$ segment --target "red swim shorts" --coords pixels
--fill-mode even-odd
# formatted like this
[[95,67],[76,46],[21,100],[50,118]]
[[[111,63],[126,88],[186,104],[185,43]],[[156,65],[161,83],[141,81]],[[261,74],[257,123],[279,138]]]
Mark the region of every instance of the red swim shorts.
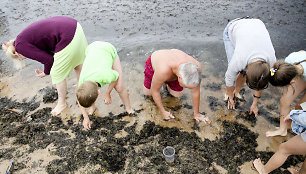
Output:
[[[144,75],[145,75],[144,82],[144,86],[148,89],[152,88],[151,87],[151,84],[154,73],[154,72],[151,61],[151,56],[149,56],[148,59],[145,64],[145,68]],[[180,86],[178,80],[173,81],[167,82],[166,83],[172,90],[177,91],[179,92],[183,90],[183,87]]]

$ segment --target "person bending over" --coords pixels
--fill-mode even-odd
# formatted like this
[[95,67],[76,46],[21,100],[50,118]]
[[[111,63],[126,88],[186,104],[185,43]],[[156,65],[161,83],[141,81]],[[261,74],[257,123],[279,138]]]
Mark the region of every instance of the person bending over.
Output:
[[112,44],[106,42],[96,41],[88,46],[85,52],[86,56],[80,76],[79,82],[76,94],[79,105],[84,118],[83,125],[85,129],[90,129],[91,125],[90,120],[86,111],[85,108],[89,108],[89,114],[93,113],[95,109],[95,102],[99,94],[99,88],[103,87],[104,85],[109,84],[108,88],[104,96],[104,100],[105,104],[111,104],[111,91],[115,88],[119,95],[126,108],[126,110],[129,114],[134,112],[131,107],[128,93],[124,85],[123,80],[123,76],[119,57],[115,48]]
[[271,131],[266,132],[266,136],[287,136],[287,131],[290,127],[290,122],[284,122],[284,117],[288,115],[291,109],[290,106],[294,101],[297,97],[301,96],[300,100],[296,103],[295,109],[301,109],[300,104],[306,101],[306,95],[305,91],[306,87],[306,70],[305,72],[306,66],[306,52],[302,50],[303,51],[295,52],[291,53],[284,61],[277,61],[273,66],[271,70],[271,75],[269,80],[272,85],[277,87],[281,87],[285,88],[282,96],[280,100],[280,126],[277,130]]
[[171,95],[175,97],[181,97],[183,94],[183,88],[187,88],[191,90],[192,95],[194,118],[197,122],[202,121],[206,123],[211,122],[208,118],[199,113],[200,94],[201,72],[201,66],[199,62],[192,57],[182,51],[175,49],[168,50],[160,50],[153,52],[151,56],[149,56],[145,64],[145,67],[144,76],[145,74],[143,90],[144,95],[152,95],[152,96],[162,115],[165,120],[168,120],[175,117],[171,113],[165,110],[163,106],[160,93],[160,89],[165,82],[167,84],[167,88]]
[[223,37],[228,64],[227,70],[225,74],[226,91],[224,100],[228,100],[228,109],[235,109],[234,97],[240,99],[244,99],[239,93],[245,82],[246,82],[249,88],[254,89],[253,102],[250,108],[250,114],[254,113],[256,117],[258,114],[257,104],[263,90],[268,87],[269,70],[276,60],[275,53],[269,34],[263,22],[259,19],[245,18],[238,18],[229,22],[224,31]]
[[81,26],[75,19],[69,17],[57,16],[38,21],[33,23],[26,28],[17,36],[16,40],[12,40],[3,44],[2,47],[8,57],[13,58],[18,64],[18,68],[24,66],[23,60],[27,58],[38,61],[44,65],[44,71],[37,69],[35,71],[36,76],[41,77],[51,74],[52,83],[55,84],[58,94],[58,102],[55,108],[51,111],[52,115],[59,115],[66,107],[66,91],[67,86],[66,79],[70,75],[73,68],[76,72],[77,82],[79,77],[85,56],[85,50],[87,46],[87,41]]
[[[267,174],[280,167],[286,160],[290,155],[306,155],[306,131],[305,133],[306,127],[306,108],[303,109],[305,110],[292,110],[289,115],[285,118],[282,120],[285,122],[291,123],[292,121],[292,131],[298,135],[294,136],[294,137],[289,139],[288,141],[281,144],[280,145],[278,150],[269,160],[265,165],[262,162],[260,158],[257,159],[253,161],[254,166],[259,173],[262,174]],[[302,166],[300,170],[298,171],[292,168],[288,168],[288,171],[293,174],[305,174],[306,172],[306,159],[305,159]]]

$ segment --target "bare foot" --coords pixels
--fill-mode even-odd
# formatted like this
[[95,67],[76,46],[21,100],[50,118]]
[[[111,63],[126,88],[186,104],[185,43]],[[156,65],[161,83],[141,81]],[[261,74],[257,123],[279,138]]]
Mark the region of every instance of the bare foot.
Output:
[[293,168],[287,168],[288,171],[292,174],[299,174],[299,171]]
[[134,114],[136,112],[132,109],[126,109],[127,113],[130,114]]
[[255,168],[258,172],[260,174],[267,174],[267,172],[265,172],[264,165],[262,163],[260,158],[256,159],[253,161],[253,164]]
[[93,105],[89,107],[88,112],[89,115],[91,115],[95,112],[96,108],[94,104]]
[[274,131],[267,131],[266,133],[266,137],[277,136],[286,136],[287,134],[287,130],[285,129],[278,129]]
[[56,106],[51,112],[52,115],[55,116],[59,115],[67,106],[66,102],[65,104],[59,104],[59,102]]
[[165,114],[163,114],[163,120],[165,121],[169,121],[170,119],[174,119],[175,117],[169,112],[165,111]]
[[175,117],[171,115],[172,116],[168,116],[166,119],[164,116],[163,120],[165,121],[169,121],[170,119],[174,119]]
[[203,122],[207,124],[210,124],[211,122],[209,118],[202,115],[203,116],[198,117],[194,117],[194,119],[198,122]]

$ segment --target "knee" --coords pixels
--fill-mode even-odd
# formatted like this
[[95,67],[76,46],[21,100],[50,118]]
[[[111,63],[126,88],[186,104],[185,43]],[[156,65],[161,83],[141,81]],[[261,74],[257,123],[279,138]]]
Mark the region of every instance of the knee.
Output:
[[82,67],[82,65],[79,65],[75,67],[74,70],[76,70],[76,71],[81,69]]
[[170,91],[170,94],[175,97],[181,97],[183,95],[183,91],[178,92]]
[[168,84],[167,87],[167,88],[170,94],[175,97],[181,97],[183,95],[183,91],[174,91],[173,88],[172,90]]
[[278,150],[282,155],[286,156],[290,156],[291,154],[288,150],[286,145],[286,141],[285,143],[281,143]]
[[143,94],[149,96],[151,96],[151,90],[146,88],[147,87],[143,86]]
[[121,94],[126,90],[124,86],[118,86],[115,88],[118,93]]

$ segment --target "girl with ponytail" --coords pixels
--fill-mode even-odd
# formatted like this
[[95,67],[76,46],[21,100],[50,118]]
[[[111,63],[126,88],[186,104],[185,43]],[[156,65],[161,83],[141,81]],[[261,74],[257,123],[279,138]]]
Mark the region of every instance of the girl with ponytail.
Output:
[[284,61],[277,61],[270,70],[270,74],[269,81],[273,86],[280,87],[286,87],[280,100],[280,128],[274,131],[270,131],[266,132],[266,137],[273,136],[287,136],[287,129],[290,128],[290,123],[284,122],[284,118],[290,113],[290,106],[293,102],[298,96],[302,95],[301,99],[298,102],[295,107],[297,109],[301,109],[300,104],[306,101],[305,89],[306,89],[306,51],[295,52],[290,54]]
[[[278,135],[283,136],[287,136],[287,129],[291,126],[293,132],[297,134],[297,135],[285,142],[280,144],[279,148],[275,154],[270,158],[266,164],[264,164],[259,157],[253,161],[253,165],[260,174],[266,174],[271,172],[283,165],[283,164],[290,155],[306,155],[306,112],[305,108],[306,100],[305,94],[306,82],[305,83],[306,75],[305,69],[306,67],[306,52],[303,51],[291,53],[284,61],[279,61],[274,64],[273,68],[271,68],[270,73],[269,82],[274,86],[282,87],[286,86],[287,88],[284,92],[281,98],[280,103],[280,128],[275,131],[268,131],[265,136],[276,136]],[[286,168],[291,173],[306,173],[306,161],[305,159],[299,171],[292,168]],[[292,110],[290,113],[290,106],[293,102],[299,95],[303,95],[302,96],[295,108],[297,110]]]

